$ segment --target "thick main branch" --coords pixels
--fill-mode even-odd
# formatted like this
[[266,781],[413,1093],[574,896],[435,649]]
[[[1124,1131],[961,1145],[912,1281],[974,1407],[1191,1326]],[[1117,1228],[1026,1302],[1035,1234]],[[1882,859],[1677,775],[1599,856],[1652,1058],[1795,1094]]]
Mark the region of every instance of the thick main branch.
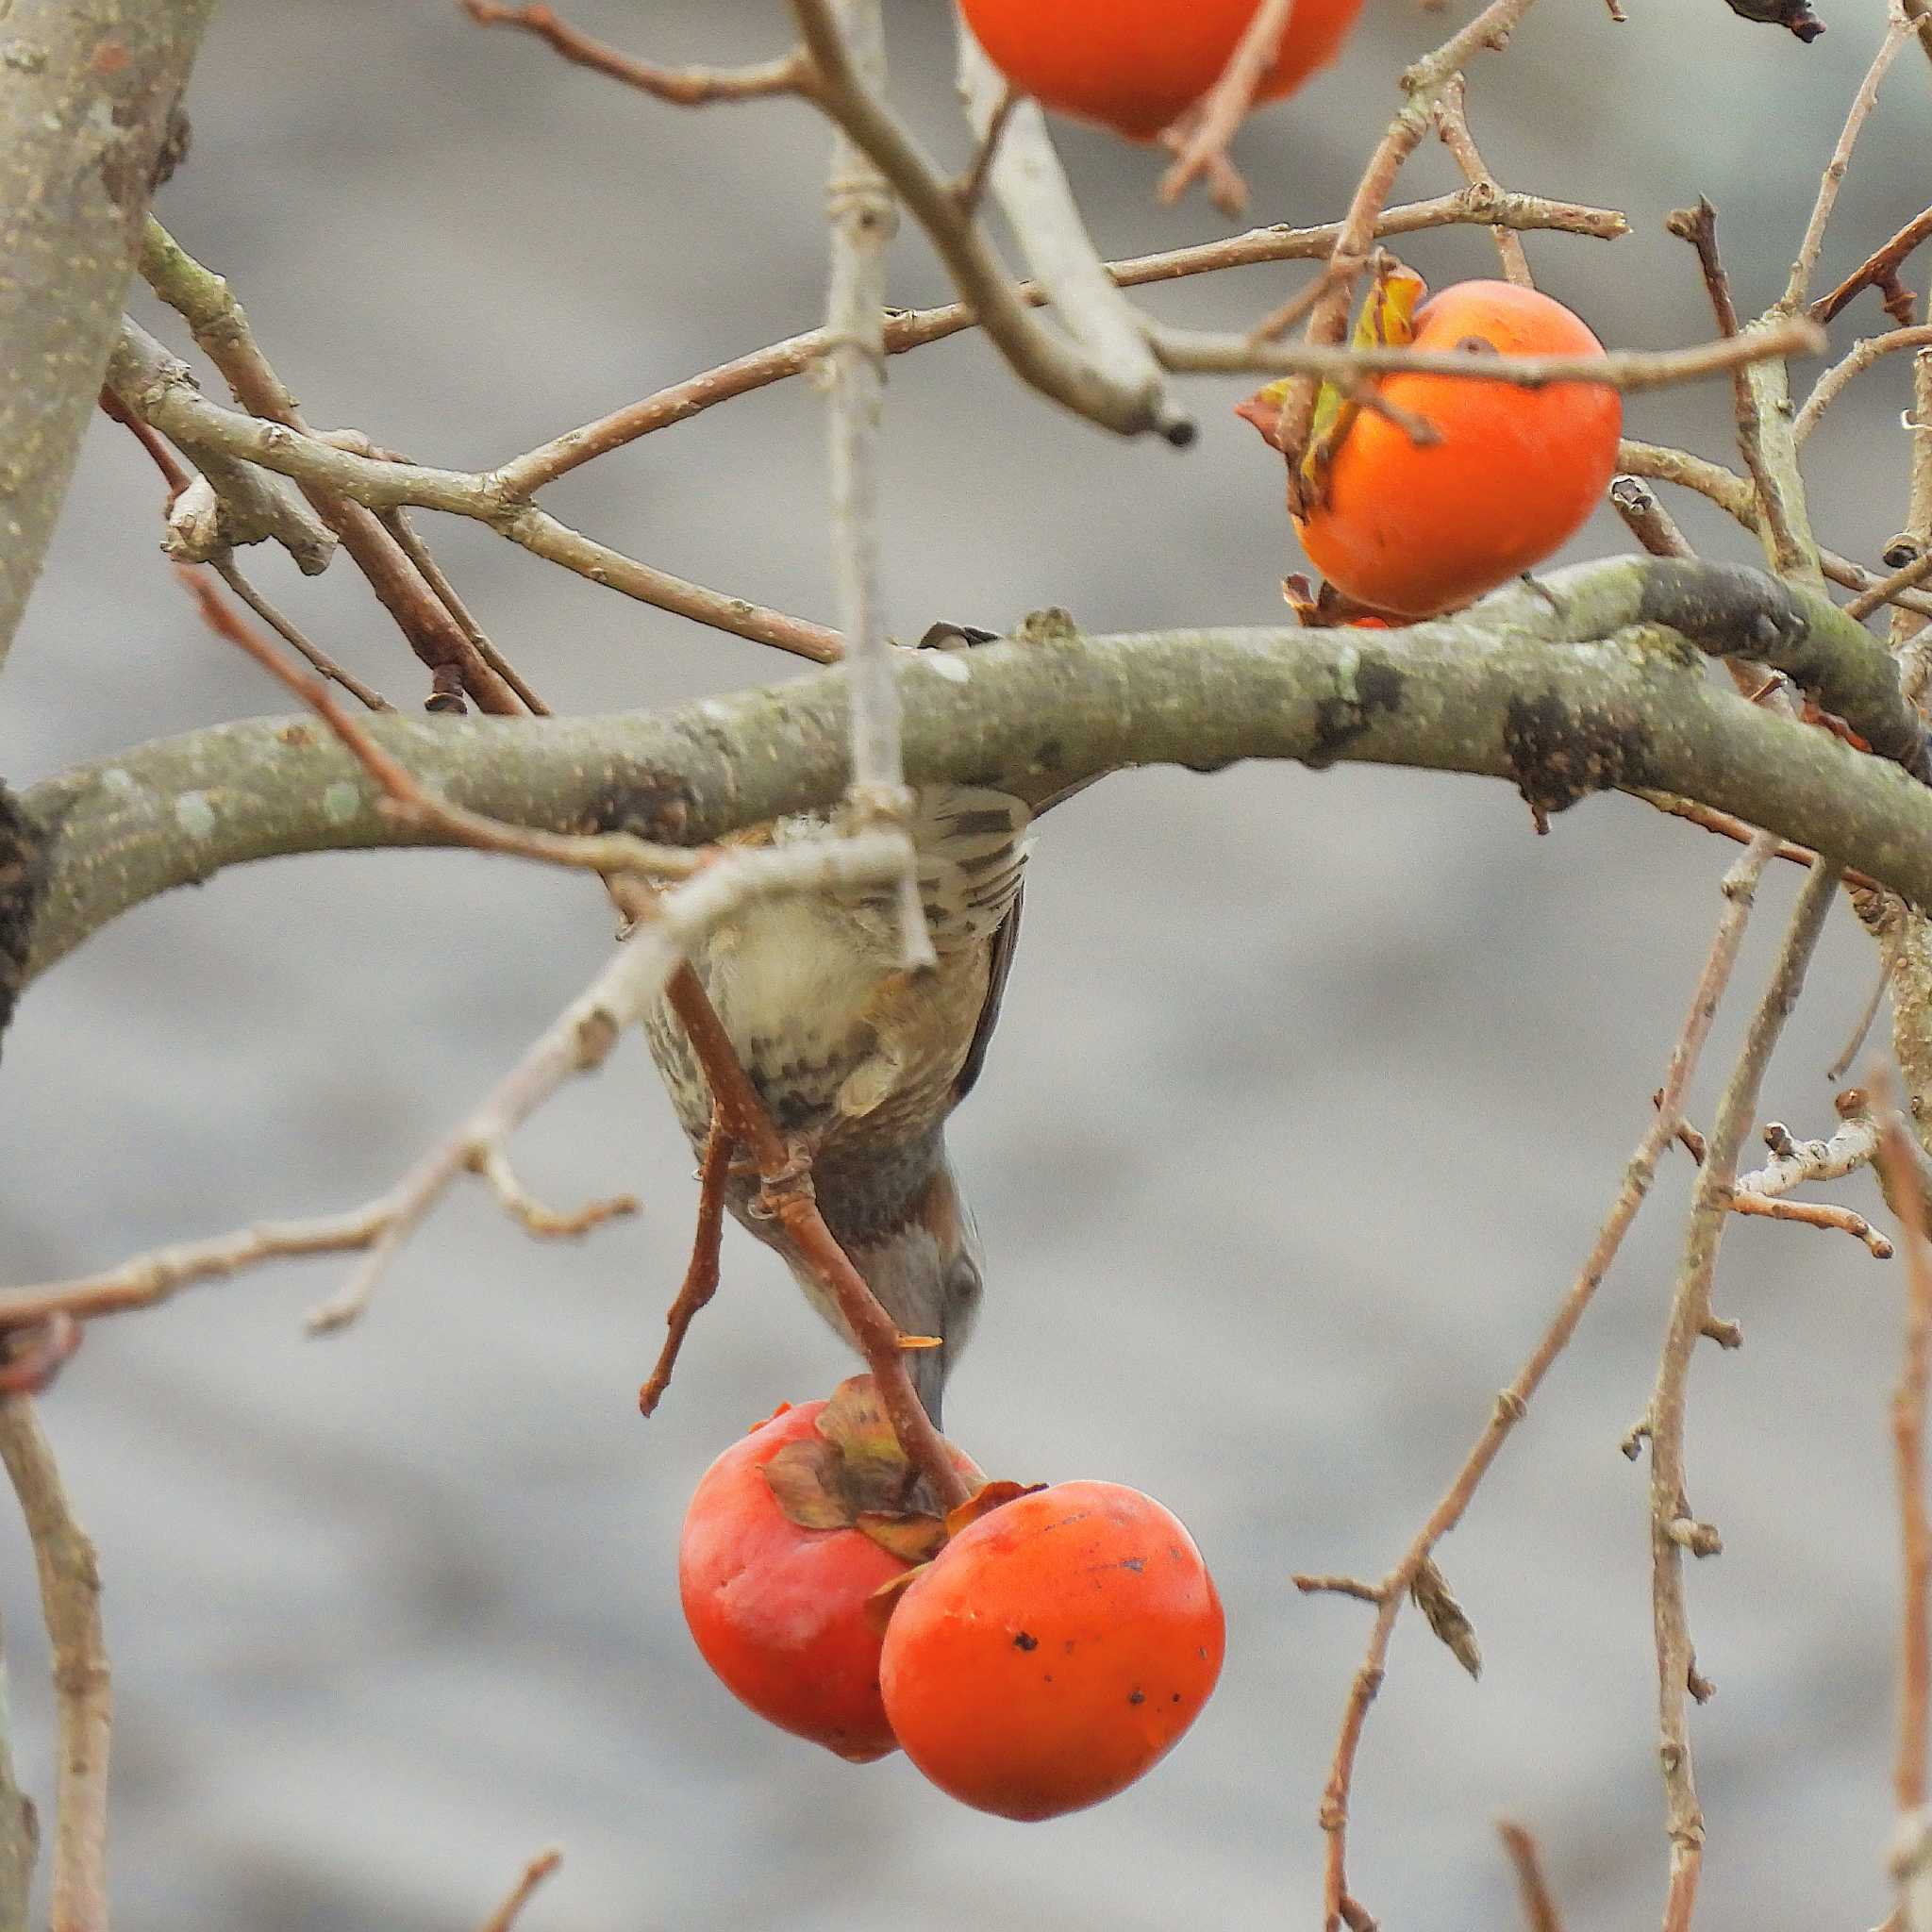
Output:
[[[1208,629],[1000,642],[967,654],[907,653],[899,660],[908,780],[999,783],[1041,805],[1084,779],[1117,768],[1167,762],[1208,771],[1244,758],[1377,762],[1507,778],[1544,812],[1609,788],[1663,791],[1731,813],[1868,874],[1919,906],[1932,908],[1932,792],[1900,767],[1717,689],[1686,638],[1785,665],[1874,744],[1915,756],[1879,645],[1824,601],[1746,571],[1627,558],[1586,565],[1497,593],[1466,614],[1397,631]],[[838,671],[671,712],[568,719],[369,719],[370,734],[453,804],[550,830],[611,825],[685,843],[838,798],[848,775],[845,681]],[[129,906],[231,865],[287,853],[447,842],[441,834],[386,816],[372,780],[314,723],[250,720],[156,741],[47,780],[25,795],[25,811],[45,836],[45,890],[26,936],[31,973],[42,971]]]

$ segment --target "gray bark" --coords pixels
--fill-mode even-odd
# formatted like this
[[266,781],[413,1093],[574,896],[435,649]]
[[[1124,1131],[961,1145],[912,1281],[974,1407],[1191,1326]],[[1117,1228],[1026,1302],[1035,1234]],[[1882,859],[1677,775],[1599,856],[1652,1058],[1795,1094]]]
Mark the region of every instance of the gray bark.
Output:
[[4,663],[54,527],[113,342],[156,178],[185,136],[177,103],[212,8],[213,0],[14,0],[0,11],[0,663]]
[[[1583,566],[1491,597],[1467,614],[1403,630],[1205,630],[1088,638],[1038,625],[1027,637],[966,652],[908,654],[900,662],[908,780],[960,779],[1008,786],[1041,804],[1098,773],[1163,761],[1207,771],[1247,758],[1378,762],[1505,778],[1546,813],[1612,788],[1668,791],[1730,812],[1867,874],[1919,907],[1932,908],[1932,791],[1900,766],[1717,689],[1687,639],[1798,668],[1826,705],[1913,763],[1924,755],[1879,645],[1828,605],[1750,572],[1624,558]],[[425,842],[382,814],[375,787],[314,718],[222,724],[129,750],[43,782],[22,800],[39,840],[42,888],[24,940],[30,975],[44,970],[121,911],[172,887],[276,854]],[[666,713],[527,720],[372,718],[367,728],[451,801],[516,822],[558,830],[618,826],[688,842],[839,797],[849,774],[844,677],[837,671]]]

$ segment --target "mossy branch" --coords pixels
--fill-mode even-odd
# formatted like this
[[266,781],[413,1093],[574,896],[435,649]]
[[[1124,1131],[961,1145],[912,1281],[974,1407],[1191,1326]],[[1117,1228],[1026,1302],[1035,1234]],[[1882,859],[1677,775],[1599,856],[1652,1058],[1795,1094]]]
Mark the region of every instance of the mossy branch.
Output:
[[[1585,565],[1500,592],[1461,615],[1394,631],[1210,628],[1092,637],[1034,624],[1026,639],[959,653],[906,653],[899,662],[908,778],[1005,784],[1042,805],[1083,780],[1115,769],[1165,762],[1208,771],[1250,757],[1292,759],[1318,769],[1344,758],[1507,779],[1541,813],[1613,787],[1666,791],[1729,812],[1869,874],[1916,905],[1932,908],[1932,791],[1903,767],[1925,768],[1924,739],[1877,641],[1823,599],[1744,569],[1629,558]],[[845,677],[835,671],[668,712],[538,719],[370,719],[371,733],[453,804],[552,831],[621,826],[658,840],[697,842],[775,814],[831,802],[847,783]],[[314,720],[265,719],[208,727],[93,762],[35,786],[22,802],[42,841],[41,882],[25,940],[31,977],[124,910],[175,886],[276,854],[441,842],[385,815],[374,784]],[[1777,663],[1890,758],[1858,754],[1831,735],[1755,708],[1705,676],[1700,650]]]

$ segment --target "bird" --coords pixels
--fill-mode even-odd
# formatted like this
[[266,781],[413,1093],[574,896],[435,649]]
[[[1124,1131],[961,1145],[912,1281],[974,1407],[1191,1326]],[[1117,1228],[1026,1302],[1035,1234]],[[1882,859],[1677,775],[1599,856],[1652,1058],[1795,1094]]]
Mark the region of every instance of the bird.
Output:
[[[945,1122],[980,1077],[1018,939],[1032,811],[1022,796],[986,785],[941,784],[916,788],[908,829],[937,964],[921,972],[903,969],[898,893],[892,889],[762,898],[706,935],[690,960],[774,1124],[808,1157],[816,1202],[830,1231],[903,1334],[935,1338],[939,1345],[908,1352],[908,1368],[928,1415],[939,1424],[945,1383],[974,1327],[985,1289],[981,1240],[945,1145]],[[710,1089],[671,1006],[661,996],[644,1017],[645,1039],[691,1147],[702,1155],[713,1124]],[[849,1341],[853,1340],[823,1281],[792,1251],[777,1220],[756,1213],[758,1178],[741,1170],[728,1178],[725,1198],[736,1221],[785,1259],[808,1300]],[[840,812],[791,815],[729,836],[723,844],[758,846],[822,837],[841,822]],[[920,647],[956,650],[992,641],[992,632],[938,624]]]

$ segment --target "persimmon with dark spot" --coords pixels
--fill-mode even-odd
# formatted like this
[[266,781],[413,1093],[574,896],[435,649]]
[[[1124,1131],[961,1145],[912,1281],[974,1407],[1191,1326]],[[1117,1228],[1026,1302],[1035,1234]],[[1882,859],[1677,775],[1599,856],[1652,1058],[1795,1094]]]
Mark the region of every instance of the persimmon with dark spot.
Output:
[[[1571,381],[1534,389],[1500,380],[1398,373],[1373,385],[1392,414],[1355,408],[1339,437],[1303,475],[1304,509],[1295,522],[1303,549],[1331,585],[1360,604],[1406,617],[1426,617],[1457,608],[1541,562],[1575,534],[1603,498],[1615,469],[1622,424],[1621,396],[1607,385]],[[1494,280],[1451,286],[1414,311],[1410,341],[1416,349],[1468,355],[1602,357],[1602,343],[1571,309],[1536,291]],[[1272,442],[1286,385],[1275,382],[1239,408]],[[1418,441],[1406,425],[1426,422],[1434,440]]]
[[1157,1501],[1119,1484],[1075,1481],[1019,1494],[968,1522],[898,1593],[886,1632],[880,1670],[885,1713],[898,1740],[918,1769],[948,1793],[977,1808],[1020,1820],[1040,1820],[1089,1807],[1123,1790],[1156,1764],[1189,1728],[1213,1690],[1223,1661],[1225,1620],[1212,1579],[1184,1525]]
[[[983,49],[1014,86],[1058,112],[1104,125],[1134,140],[1151,141],[1207,92],[1227,65],[1254,14],[1256,0],[960,0],[961,10]],[[1337,57],[1360,10],[1362,0],[1295,0],[1274,57],[1264,69],[1254,97],[1257,105],[1284,97]]]
[[[685,1616],[699,1649],[726,1688],[758,1715],[854,1762],[871,1762],[895,1748],[879,1690],[880,1632],[869,1602],[877,1591],[929,1557],[944,1539],[944,1522],[900,1450],[868,1375],[843,1382],[831,1399],[783,1407],[718,1457],[699,1483],[687,1511],[679,1547],[679,1589]],[[984,1480],[970,1460],[955,1450],[955,1463],[974,1486]]]

